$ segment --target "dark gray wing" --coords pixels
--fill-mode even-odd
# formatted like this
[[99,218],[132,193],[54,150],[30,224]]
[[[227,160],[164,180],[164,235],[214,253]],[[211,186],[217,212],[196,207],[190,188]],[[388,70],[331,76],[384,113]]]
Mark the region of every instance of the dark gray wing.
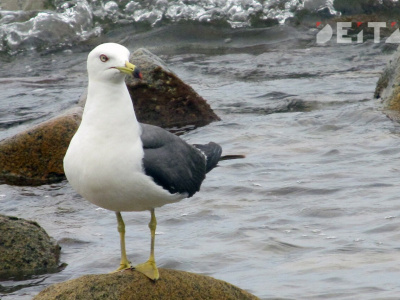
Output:
[[143,163],[146,175],[152,177],[156,184],[160,185],[171,193],[187,193],[189,198],[200,189],[201,184],[205,177],[207,170],[207,165],[205,156],[198,150],[173,134],[159,127],[146,124],[141,124],[142,128],[141,138],[143,143],[144,154]]

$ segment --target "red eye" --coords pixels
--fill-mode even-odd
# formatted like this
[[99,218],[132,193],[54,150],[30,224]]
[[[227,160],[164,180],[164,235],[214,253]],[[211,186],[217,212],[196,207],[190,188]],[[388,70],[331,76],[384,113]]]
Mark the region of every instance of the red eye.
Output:
[[106,55],[102,54],[101,56],[100,54],[100,60],[103,62],[105,62],[109,60],[109,59]]

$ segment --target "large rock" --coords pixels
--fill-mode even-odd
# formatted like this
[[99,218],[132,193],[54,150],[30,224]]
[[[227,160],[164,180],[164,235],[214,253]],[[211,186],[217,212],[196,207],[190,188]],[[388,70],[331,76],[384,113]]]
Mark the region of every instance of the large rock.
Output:
[[[203,126],[220,119],[213,111],[208,103],[195,91],[174,74],[159,57],[153,54],[146,49],[141,48],[132,53],[129,61],[139,67],[144,78],[140,80],[128,76],[126,80],[127,86],[131,96],[135,110],[136,115],[139,122],[155,125],[165,128],[182,127],[192,125],[196,127]],[[79,102],[79,106],[84,106],[86,101],[86,93],[84,93]]]
[[59,181],[64,178],[63,159],[71,139],[78,127],[81,119],[82,109],[77,107],[60,116],[52,119],[51,119],[32,128],[4,140],[0,142],[0,181],[11,184],[26,185],[37,185]]
[[189,86],[176,76],[165,64],[161,59],[145,49],[139,49],[131,54],[130,61],[139,67],[143,75],[142,81],[131,77],[127,77],[127,85],[134,104],[137,117],[140,122],[148,123],[166,128],[188,126],[186,125],[203,126],[215,121],[220,120],[205,100]]
[[60,246],[54,242],[40,226],[35,222],[25,220],[14,217],[0,215],[0,279],[14,279],[28,275],[57,271],[60,252]]
[[398,48],[385,68],[377,83],[375,91],[375,98],[379,98],[382,100],[384,107],[388,110],[387,113],[393,118],[397,119],[400,112],[400,48]]
[[171,299],[194,299],[199,300],[204,299],[245,300],[258,298],[228,283],[206,276],[180,271],[160,269],[160,280],[153,282],[139,272],[129,270],[122,272],[112,274],[96,275],[86,275],[79,278],[50,286],[38,294],[34,299],[39,300],[56,299],[61,300],[78,299],[87,300],[85,299],[131,300],[136,299],[141,300],[162,299],[166,300]]

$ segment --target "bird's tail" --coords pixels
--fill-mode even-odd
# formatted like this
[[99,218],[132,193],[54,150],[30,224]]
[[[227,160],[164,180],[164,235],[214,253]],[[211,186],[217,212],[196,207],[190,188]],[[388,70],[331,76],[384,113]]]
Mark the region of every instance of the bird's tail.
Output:
[[217,166],[218,162],[225,160],[240,159],[245,158],[245,156],[243,155],[229,155],[221,156],[222,152],[222,150],[221,146],[213,142],[211,142],[207,144],[196,144],[192,145],[194,146],[202,152],[206,157],[206,171],[207,173],[212,169]]
[[221,156],[219,159],[219,161],[229,160],[238,159],[242,159],[246,157],[245,155],[223,155],[225,156]]
[[194,144],[194,146],[202,152],[206,157],[206,164],[207,162],[206,168],[206,172],[208,172],[215,167],[216,167],[221,156],[222,150],[221,146],[213,142],[209,142],[211,143],[199,145],[201,144]]

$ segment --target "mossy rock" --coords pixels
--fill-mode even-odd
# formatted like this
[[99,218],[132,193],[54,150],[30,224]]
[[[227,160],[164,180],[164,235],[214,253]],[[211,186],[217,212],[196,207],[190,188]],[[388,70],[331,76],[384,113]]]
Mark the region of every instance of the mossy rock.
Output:
[[52,239],[48,235],[43,228],[42,228],[35,222],[17,218],[0,215],[0,279],[17,279],[22,278],[28,275],[38,274],[57,271],[61,247]]
[[[214,121],[219,121],[220,119],[214,112],[206,100],[199,95],[194,89],[180,79],[177,75],[173,73],[161,59],[146,49],[140,48],[131,54],[130,58],[130,62],[140,68],[143,78],[139,80],[127,75],[126,82],[134,107],[136,116],[139,122],[153,125],[168,129],[175,128],[180,128],[190,126],[197,127],[204,126]],[[82,94],[78,104],[83,107],[86,103],[87,91]]]
[[131,54],[130,61],[134,64],[139,67],[144,78],[140,80],[131,77],[127,77],[127,86],[134,104],[137,118],[141,122],[167,128],[189,126],[187,125],[202,126],[221,119],[214,112],[204,98],[202,97],[168,68],[161,59],[147,50],[142,48],[137,50]]
[[10,184],[23,185],[37,185],[55,182],[59,181],[64,178],[63,159],[68,148],[69,144],[79,125],[81,119],[82,109],[77,107],[60,116],[42,123],[16,135],[1,141],[0,144],[0,181]]
[[383,71],[377,83],[374,96],[382,101],[386,114],[391,118],[397,121],[400,121],[400,48],[398,48],[392,57]]
[[205,299],[245,300],[250,299],[254,300],[259,298],[226,282],[207,276],[190,273],[182,271],[163,269],[159,269],[160,275],[160,279],[154,283],[142,274],[136,271],[128,270],[119,273],[95,275],[87,275],[71,280],[49,286],[38,294],[34,299],[39,300],[55,299],[60,300],[68,300],[72,299],[79,300],[93,299],[122,300],[147,299],[145,300],[160,299],[166,300],[179,299],[194,299],[198,300]]

